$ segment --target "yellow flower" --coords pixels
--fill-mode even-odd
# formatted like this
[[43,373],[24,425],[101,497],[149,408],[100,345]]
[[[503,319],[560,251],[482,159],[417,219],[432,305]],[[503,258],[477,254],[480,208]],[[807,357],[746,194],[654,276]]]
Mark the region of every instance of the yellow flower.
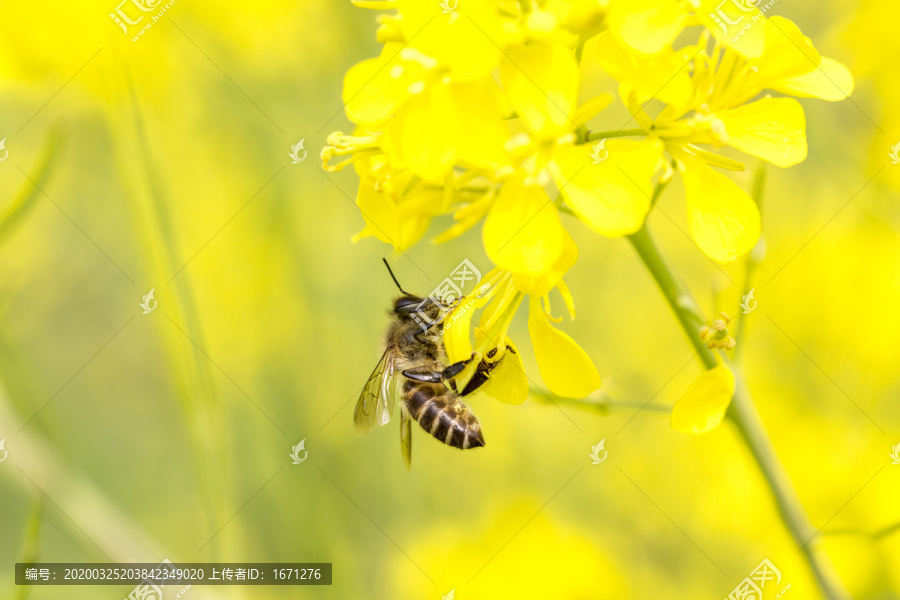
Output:
[[709,431],[717,426],[722,420],[734,394],[735,386],[734,376],[730,369],[722,363],[700,374],[675,404],[671,414],[671,427],[681,432],[697,434]]
[[508,130],[502,119],[493,84],[487,81],[458,83],[441,81],[412,96],[390,121],[387,127],[385,143],[396,167],[405,168],[424,178],[440,178],[446,175],[455,164],[462,163],[475,168],[497,168],[506,162],[503,148],[508,136]]
[[[520,404],[527,398],[529,386],[517,347],[506,335],[512,319],[524,296],[512,284],[510,275],[495,267],[476,287],[477,290],[490,290],[480,296],[460,298],[459,304],[445,317],[443,339],[449,362],[473,359],[466,368],[456,377],[457,387],[465,387],[483,359],[498,365],[489,374],[488,381],[477,390],[505,403]],[[476,346],[471,345],[470,333],[471,323],[475,312],[483,308],[479,323],[474,331]]]
[[641,141],[623,140],[611,140],[605,143],[605,149],[608,153],[606,160],[596,165],[587,146],[563,145],[554,150],[551,168],[557,186],[574,214],[596,232],[607,237],[616,237],[633,233],[641,227],[649,210],[652,191],[652,178],[661,165],[663,145],[658,139],[649,138]]
[[749,99],[762,89],[770,89],[801,97],[813,97],[832,101],[843,100],[853,92],[854,82],[849,69],[838,61],[820,56],[811,42],[791,20],[778,16],[773,16],[766,21],[765,27],[764,48],[760,57],[748,59],[744,70],[745,82],[738,98]]
[[[633,233],[640,228],[649,209],[650,180],[659,168],[663,146],[657,139],[640,142],[614,140],[605,148],[609,159],[598,164],[587,147],[575,145],[573,135],[586,120],[602,110],[611,100],[606,94],[593,99],[581,107],[576,108],[579,79],[578,67],[572,51],[557,44],[535,43],[526,46],[501,66],[501,79],[512,104],[525,127],[533,138],[519,154],[530,158],[523,163],[536,184],[542,184],[545,170],[575,215],[600,234],[612,237]],[[537,201],[537,192],[519,196],[527,219],[530,214],[541,221],[544,231],[541,235],[542,259],[526,267],[522,264],[507,264],[505,268],[530,277],[545,272],[556,264],[561,252],[555,206],[545,201]],[[489,239],[495,232],[489,215],[485,228],[485,241],[489,256],[500,265],[492,254]],[[532,240],[518,240],[520,256],[523,247],[539,245],[533,243],[539,228],[531,226]],[[508,220],[508,230],[517,231],[522,225],[522,221]],[[508,244],[508,240],[492,240],[498,245]]]
[[410,47],[436,60],[440,69],[455,81],[471,81],[485,79],[496,68],[502,55],[500,50],[512,40],[521,38],[515,19],[502,12],[500,0],[487,0],[450,2],[456,5],[455,9],[444,13],[440,1],[426,2],[419,0],[398,0],[396,5],[401,15],[400,26],[404,40]]
[[484,243],[487,254],[494,264],[506,270],[530,276],[538,276],[547,272],[556,264],[562,253],[564,244],[564,232],[556,205],[551,202],[540,186],[525,184],[523,176],[507,181],[487,216],[483,230]]
[[540,373],[546,385],[554,394],[565,397],[578,398],[584,397],[599,388],[601,384],[600,377],[589,356],[570,336],[552,326],[540,298],[533,296],[530,298],[528,327]]
[[560,44],[538,42],[512,49],[500,66],[500,76],[503,88],[522,123],[534,136],[542,139],[561,136],[573,129],[572,117],[576,104],[579,85],[579,70],[573,52]]
[[[613,238],[640,231],[659,185],[678,172],[684,184],[689,233],[705,254],[720,262],[732,261],[752,249],[760,237],[760,212],[751,197],[721,170],[743,171],[745,164],[716,152],[725,145],[780,167],[796,165],[808,155],[804,109],[795,98],[762,96],[765,91],[837,101],[853,90],[853,79],[844,65],[822,57],[792,21],[779,17],[766,18],[759,9],[734,0],[557,0],[526,2],[503,0],[459,0],[452,11],[440,3],[415,0],[357,0],[358,5],[397,11],[379,16],[378,40],[385,44],[381,55],[351,67],[344,81],[345,112],[358,129],[352,136],[333,134],[322,154],[324,169],[333,171],[354,163],[361,180],[357,201],[367,225],[358,237],[370,235],[404,250],[421,238],[434,218],[452,213],[454,222],[434,241],[444,241],[460,236],[484,220],[481,241],[495,267],[482,282],[489,292],[462,300],[445,321],[444,344],[451,362],[477,357],[457,378],[464,383],[482,360],[498,362],[482,391],[504,401],[521,402],[529,389],[518,352],[507,336],[508,325],[527,295],[529,311],[528,327],[540,371],[549,389],[563,396],[583,396],[600,386],[599,375],[587,354],[569,336],[552,326],[548,297],[555,288],[574,319],[574,303],[563,278],[579,256],[561,213],[573,215],[598,234]],[[618,93],[638,129],[588,133],[587,126],[614,98],[606,93],[581,101],[578,95],[593,86],[584,63],[597,64],[619,83]],[[687,429],[704,429],[728,403],[711,400],[706,388],[727,388],[723,368],[699,380],[672,419]],[[672,47],[687,25],[705,25],[694,44]],[[638,140],[611,139],[638,135]]]
[[[401,251],[406,250],[424,235],[433,217],[440,212],[444,194],[441,188],[421,184],[411,186],[411,174],[401,174],[395,177],[378,178],[377,174],[383,163],[376,157],[362,159],[356,162],[360,176],[360,183],[356,201],[366,223],[365,228],[353,238],[354,242],[371,235]],[[403,191],[412,186],[408,192]]]
[[[852,77],[843,65],[820,56],[811,43],[792,22],[779,16],[755,21],[752,29],[764,33],[757,49],[752,41],[722,45],[716,43],[712,52],[707,53],[708,33],[702,34],[697,45],[674,50],[665,41],[669,36],[661,34],[652,45],[656,52],[648,55],[623,42],[612,30],[597,37],[592,48],[592,55],[605,70],[622,82],[619,93],[650,141],[656,135],[683,173],[690,231],[697,245],[712,258],[726,263],[751,250],[759,238],[759,213],[750,196],[728,178],[708,166],[741,171],[745,165],[701,147],[710,144],[714,149],[726,145],[784,168],[802,162],[807,156],[806,123],[802,107],[795,99],[766,97],[747,103],[766,88],[802,96],[813,96],[834,100],[853,89]],[[646,168],[641,172],[636,165],[621,165],[622,173],[646,186],[649,179]],[[644,113],[644,104],[653,97],[667,105],[654,119]],[[590,224],[579,209],[577,199],[566,199],[575,212]],[[604,184],[598,181],[589,186],[593,190],[601,189]],[[609,223],[606,214],[598,222]]]
[[[598,63],[605,72],[615,79],[626,84],[629,91],[633,89],[640,104],[654,98],[671,105],[678,106],[688,105],[693,95],[693,90],[690,72],[686,66],[699,49],[692,47],[686,47],[676,51],[667,45],[651,55],[643,54],[624,44],[609,31],[598,36],[586,47],[585,54]],[[628,93],[622,93],[622,97],[627,97]]]
[[[528,382],[516,345],[506,336],[509,325],[524,296],[517,288],[510,274],[496,268],[481,281],[476,289],[482,289],[485,284],[497,281],[482,298],[463,298],[445,319],[444,342],[449,361],[454,362],[467,359],[474,354],[476,358],[457,379],[465,386],[481,358],[491,354],[491,360],[500,364],[491,372],[489,380],[480,390],[490,396],[509,403],[522,403],[528,394]],[[539,369],[545,384],[555,394],[566,397],[583,397],[600,387],[600,377],[587,353],[568,335],[552,326],[540,295],[531,295],[529,302],[528,328]],[[484,308],[475,331],[475,347],[471,346],[469,327],[475,311]],[[574,313],[571,295],[560,279],[557,284],[572,317]]]
[[687,206],[689,230],[695,242],[710,257],[721,262],[731,261],[752,249],[760,236],[760,218],[758,208],[749,195],[727,176],[716,171],[700,160],[684,158],[679,162],[684,184]]
[[616,0],[611,2],[607,20],[610,34],[621,44],[626,44],[640,53],[651,55],[659,52],[670,45],[682,30],[687,21],[688,15],[683,4],[677,0]]

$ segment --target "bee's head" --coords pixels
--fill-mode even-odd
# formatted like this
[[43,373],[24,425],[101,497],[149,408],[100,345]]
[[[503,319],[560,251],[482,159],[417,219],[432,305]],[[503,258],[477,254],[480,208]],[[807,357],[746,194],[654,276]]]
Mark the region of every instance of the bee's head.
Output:
[[406,294],[395,299],[393,305],[393,314],[394,314],[400,317],[407,317],[418,310],[426,298],[424,298],[409,294]]
[[437,301],[429,297],[423,297],[408,293],[402,288],[391,270],[386,260],[383,260],[390,274],[402,295],[395,299],[391,313],[401,319],[410,319],[421,325],[424,322],[433,323],[439,319],[441,315],[442,307]]
[[397,287],[403,295],[395,299],[393,305],[392,314],[402,318],[407,318],[418,310],[424,301],[426,299],[409,293],[404,290],[393,273],[386,259],[382,259],[390,274]]

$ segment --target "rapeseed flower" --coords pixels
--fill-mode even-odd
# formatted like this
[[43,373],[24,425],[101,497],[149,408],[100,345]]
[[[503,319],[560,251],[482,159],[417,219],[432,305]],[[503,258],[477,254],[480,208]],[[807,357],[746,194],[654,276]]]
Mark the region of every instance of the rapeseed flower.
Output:
[[[325,169],[338,170],[352,163],[361,178],[357,201],[367,224],[357,238],[371,235],[404,251],[424,236],[432,222],[452,215],[453,223],[435,238],[438,243],[460,236],[482,222],[483,248],[495,267],[481,282],[490,284],[490,293],[461,301],[449,316],[453,324],[445,329],[444,341],[451,361],[471,356],[512,357],[484,388],[485,393],[511,403],[524,400],[528,387],[517,349],[506,334],[512,317],[524,303],[529,307],[528,329],[544,383],[559,396],[584,396],[601,385],[595,366],[575,340],[554,327],[549,295],[556,289],[573,319],[575,305],[563,278],[579,256],[562,214],[570,214],[604,237],[622,237],[642,229],[657,185],[678,174],[685,189],[689,230],[698,247],[715,261],[728,262],[748,252],[760,238],[760,216],[754,200],[725,172],[743,170],[745,164],[716,152],[726,146],[784,168],[806,159],[805,111],[792,96],[840,100],[852,91],[853,79],[846,67],[821,55],[790,20],[745,7],[740,15],[723,16],[717,4],[702,0],[459,0],[457,4],[408,0],[357,0],[356,5],[381,10],[377,39],[384,44],[380,56],[362,61],[349,70],[343,83],[346,114],[356,128],[353,135],[332,134],[322,154]],[[587,63],[596,65],[618,82],[618,94],[638,128],[591,133],[587,127],[615,98],[604,93],[581,102]],[[714,407],[711,420],[695,416],[686,430],[704,430],[721,409],[721,394],[716,402],[681,402],[682,406]],[[675,49],[685,30],[696,31],[696,42]],[[719,378],[712,388],[728,390]],[[473,312],[483,311],[476,326]]]

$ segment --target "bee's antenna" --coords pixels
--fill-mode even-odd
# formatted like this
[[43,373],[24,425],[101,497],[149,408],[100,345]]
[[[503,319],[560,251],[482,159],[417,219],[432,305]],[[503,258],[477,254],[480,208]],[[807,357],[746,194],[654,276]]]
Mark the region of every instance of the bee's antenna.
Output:
[[408,296],[412,295],[407,292],[403,290],[397,279],[391,269],[386,259],[383,257],[383,261],[387,268],[394,282],[400,291],[402,293]]

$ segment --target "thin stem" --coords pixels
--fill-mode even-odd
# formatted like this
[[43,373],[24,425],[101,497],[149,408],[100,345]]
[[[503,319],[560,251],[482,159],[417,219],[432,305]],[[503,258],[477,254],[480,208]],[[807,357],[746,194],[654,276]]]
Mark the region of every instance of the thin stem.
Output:
[[[38,493],[34,493],[34,501],[27,521],[23,545],[23,549],[20,555],[22,563],[36,563],[39,556],[40,540],[44,515],[45,499],[43,495]],[[22,586],[16,586],[16,593],[13,600],[26,600],[31,591],[31,586],[24,585]]]
[[699,332],[705,321],[696,302],[676,273],[668,267],[649,233],[645,224],[642,229],[628,237],[632,244],[656,281],[698,354],[706,367],[711,368],[715,367],[717,363],[714,353],[706,347],[705,343],[700,339]]
[[[197,470],[198,489],[204,506],[208,529],[212,534],[232,517],[234,513],[230,492],[230,473],[222,467],[229,463],[229,448],[223,435],[227,416],[222,409],[209,360],[200,350],[204,345],[199,309],[195,300],[189,273],[181,273],[168,288],[173,293],[167,314],[172,321],[159,329],[182,410],[186,419]],[[170,212],[171,200],[166,191],[151,144],[134,82],[133,64],[116,65],[110,73],[118,79],[114,101],[118,109],[108,112],[118,118],[113,123],[121,149],[117,154],[127,197],[132,208],[145,263],[144,279],[156,282],[171,281],[182,265],[179,252],[176,222]],[[214,560],[234,550],[240,530],[232,527],[226,535],[215,537],[204,552]],[[190,342],[175,326],[179,323],[189,335]]]
[[[757,268],[764,258],[765,252],[765,239],[760,235],[760,239],[745,259],[745,270],[742,294],[754,288],[753,283]],[[762,214],[762,205],[763,193],[767,176],[767,163],[761,160],[754,174],[753,189],[753,199],[758,209]],[[746,318],[742,316],[737,322],[733,335],[736,342],[734,361],[739,363],[745,349],[744,341],[746,337],[747,323]]]
[[548,394],[540,388],[532,386],[529,390],[529,396],[537,402],[547,405],[551,404],[570,406],[582,409],[590,410],[605,414],[617,410],[633,411],[638,408],[644,411],[663,413],[671,413],[671,406],[655,404],[648,404],[644,401],[628,400],[616,400],[602,394],[595,397],[589,396],[581,399],[561,397],[554,394]]
[[614,130],[599,132],[588,132],[586,136],[583,139],[582,143],[603,139],[632,136],[643,136],[647,135],[643,129],[637,128],[636,129]]
[[0,246],[6,241],[24,219],[41,196],[41,191],[45,186],[52,173],[62,145],[63,135],[59,129],[54,129],[46,138],[38,164],[32,167],[27,175],[35,182],[27,181],[19,195],[0,215]]
[[[829,600],[846,600],[850,598],[817,540],[813,539],[817,533],[805,512],[787,473],[781,463],[769,438],[739,370],[733,367],[736,381],[736,391],[728,413],[759,467],[772,492],[782,519],[795,542],[802,551],[825,598]],[[717,364],[716,356],[712,350],[708,349],[699,337],[699,328],[704,321],[696,302],[686,287],[668,265],[653,241],[645,225],[640,231],[628,237],[660,288],[686,334],[706,367],[711,368]]]

